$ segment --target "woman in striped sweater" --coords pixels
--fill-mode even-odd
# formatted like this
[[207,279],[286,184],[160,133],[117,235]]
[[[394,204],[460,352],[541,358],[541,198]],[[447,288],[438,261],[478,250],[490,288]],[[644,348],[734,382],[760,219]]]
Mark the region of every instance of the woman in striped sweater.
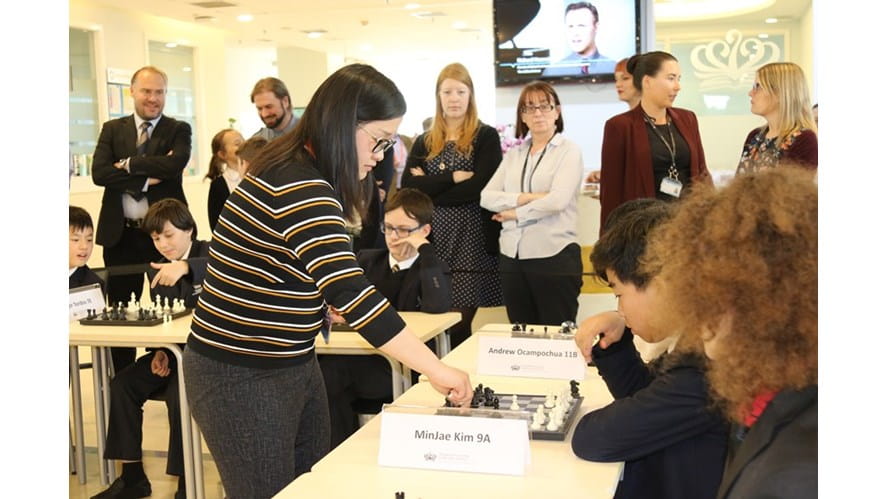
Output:
[[472,391],[466,373],[445,365],[409,331],[393,307],[366,280],[355,259],[345,227],[346,217],[356,220],[364,213],[372,184],[365,178],[392,143],[407,105],[392,81],[368,65],[353,64],[336,71],[316,91],[295,130],[266,147],[226,203],[215,229],[203,292],[195,311],[184,360],[186,388],[194,417],[202,430],[229,498],[262,498],[274,495],[323,456],[329,448],[329,417],[323,382],[314,351],[314,338],[324,327],[329,306],[334,308],[374,346],[428,376],[435,387],[459,405],[469,402]]

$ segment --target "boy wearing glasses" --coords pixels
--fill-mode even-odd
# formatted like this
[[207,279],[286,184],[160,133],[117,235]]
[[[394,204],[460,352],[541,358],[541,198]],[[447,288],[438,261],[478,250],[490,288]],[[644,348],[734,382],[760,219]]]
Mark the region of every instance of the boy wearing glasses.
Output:
[[[406,188],[398,191],[387,201],[381,230],[385,237],[386,249],[364,249],[356,256],[368,280],[400,311],[419,311],[431,313],[442,313],[450,310],[452,294],[450,268],[437,257],[433,245],[427,240],[431,230],[433,202],[427,195],[416,189]],[[354,403],[361,400],[376,401],[392,401],[390,364],[379,356],[349,356],[323,355],[318,359],[324,376],[331,421],[331,450],[358,429],[357,413],[354,408]]]

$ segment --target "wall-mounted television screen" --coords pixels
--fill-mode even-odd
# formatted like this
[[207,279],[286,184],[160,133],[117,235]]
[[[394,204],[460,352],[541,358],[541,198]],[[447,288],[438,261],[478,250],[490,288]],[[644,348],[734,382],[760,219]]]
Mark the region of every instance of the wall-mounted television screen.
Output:
[[582,2],[566,0],[494,0],[494,14],[496,81],[498,86],[515,85],[538,79],[584,82],[612,82],[615,62],[641,51],[640,0],[599,0],[591,2]]

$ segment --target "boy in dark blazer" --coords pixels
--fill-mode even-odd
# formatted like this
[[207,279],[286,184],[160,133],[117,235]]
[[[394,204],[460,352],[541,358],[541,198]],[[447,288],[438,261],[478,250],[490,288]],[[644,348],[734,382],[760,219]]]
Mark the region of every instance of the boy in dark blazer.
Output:
[[[577,424],[572,439],[573,452],[581,458],[601,462],[625,461],[624,473],[613,497],[639,499],[706,499],[715,497],[726,460],[728,424],[713,408],[704,376],[704,360],[699,351],[683,343],[674,331],[667,331],[648,313],[661,283],[640,267],[650,233],[670,217],[671,205],[663,200],[648,198],[629,201],[615,209],[608,219],[602,238],[596,243],[591,258],[596,273],[607,281],[618,298],[619,312],[604,312],[582,322],[576,341],[587,360],[593,360],[615,401],[583,416]],[[667,353],[645,365],[632,341],[635,334],[648,342],[671,342]]]
[[[190,158],[191,146],[191,129],[189,124],[163,115],[167,85],[167,75],[156,67],[146,66],[135,72],[130,82],[135,114],[104,122],[94,154],[92,174],[93,182],[104,189],[96,233],[96,242],[103,247],[103,260],[106,267],[148,263],[159,258],[148,235],[140,229],[149,206],[164,198],[175,198],[187,204],[182,185],[182,173]],[[109,276],[108,296],[111,303],[127,302],[133,292],[140,299],[145,279],[142,273]],[[135,349],[111,348],[115,370],[119,371],[135,359]]]
[[[401,189],[389,198],[385,205],[384,222],[380,230],[385,236],[386,249],[364,249],[356,256],[368,280],[400,311],[419,311],[431,313],[442,313],[450,310],[452,295],[451,273],[448,266],[436,256],[433,246],[427,239],[431,231],[433,202],[427,195],[416,189]],[[390,364],[379,356],[349,356],[323,355],[318,358],[324,376],[331,419],[331,449],[342,442],[358,428],[357,414],[352,406],[358,399],[379,400],[392,400]],[[339,318],[333,314],[334,321]]]
[[[142,424],[142,406],[152,396],[163,393],[167,407],[170,430],[169,434],[167,474],[179,476],[179,483],[175,498],[185,498],[183,452],[176,361],[172,353],[165,349],[149,349],[148,353],[118,373],[112,378],[107,440],[104,458],[123,460],[123,473],[109,488],[92,499],[131,498],[148,497],[151,493],[151,487],[141,462]],[[149,273],[152,298],[168,299],[171,305],[173,298],[183,299],[186,307],[194,307],[202,289],[209,252],[209,242],[196,240],[196,224],[186,205],[177,199],[164,199],[152,205],[144,217],[144,229],[150,236],[156,249],[163,257],[152,263]]]
[[69,206],[69,289],[85,286],[91,284],[100,283],[104,295],[105,287],[105,282],[93,271],[88,267],[87,262],[91,256],[94,247],[92,219],[88,212],[82,208],[74,206]]

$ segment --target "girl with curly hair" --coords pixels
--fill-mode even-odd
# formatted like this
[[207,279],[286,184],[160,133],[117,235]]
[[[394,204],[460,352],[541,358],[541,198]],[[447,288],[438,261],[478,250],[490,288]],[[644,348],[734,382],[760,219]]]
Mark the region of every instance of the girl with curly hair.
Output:
[[812,172],[798,168],[779,168],[738,176],[724,190],[701,189],[689,196],[651,242],[643,266],[657,273],[663,284],[652,317],[701,340],[710,363],[707,376],[713,395],[734,425],[726,468],[717,497],[722,498],[763,497],[798,498],[817,497],[818,388],[817,289],[817,189]]

